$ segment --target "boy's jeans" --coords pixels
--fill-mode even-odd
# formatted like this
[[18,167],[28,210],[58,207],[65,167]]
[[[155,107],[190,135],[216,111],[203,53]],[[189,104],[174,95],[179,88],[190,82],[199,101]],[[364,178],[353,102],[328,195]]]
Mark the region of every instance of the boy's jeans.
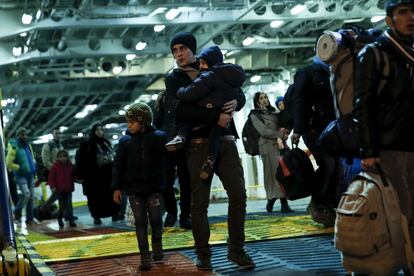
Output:
[[34,179],[32,175],[19,175],[14,177],[17,185],[22,193],[19,198],[17,205],[15,206],[14,213],[16,219],[20,219],[22,215],[22,209],[26,206],[26,222],[30,222],[33,221],[33,203],[34,195],[33,197],[34,191]]

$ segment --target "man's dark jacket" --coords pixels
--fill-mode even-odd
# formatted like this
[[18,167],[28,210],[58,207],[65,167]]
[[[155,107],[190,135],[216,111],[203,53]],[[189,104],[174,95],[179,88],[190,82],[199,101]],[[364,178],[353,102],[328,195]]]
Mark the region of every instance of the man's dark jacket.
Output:
[[117,189],[124,190],[127,195],[136,195],[144,197],[156,193],[161,193],[165,190],[166,172],[166,154],[164,145],[168,141],[164,131],[156,130],[152,126],[147,126],[144,132],[133,134],[128,131],[119,141],[113,165],[112,182],[112,189]]
[[382,91],[378,92],[378,86],[383,72],[377,72],[375,55],[372,49],[368,47],[364,48],[358,56],[355,71],[355,79],[354,106],[353,113],[355,126],[359,137],[361,158],[378,157],[380,149],[381,150],[414,151],[414,78],[410,69],[411,66],[407,67],[407,62],[388,42],[385,37],[381,36],[375,44],[377,48],[383,51],[388,55],[390,64],[390,74]]
[[309,65],[297,72],[294,82],[295,104],[294,112],[295,112],[293,125],[295,133],[302,135],[306,134],[310,130],[316,130],[319,134],[324,130],[329,123],[335,119],[334,108],[329,78],[329,68],[314,61]]

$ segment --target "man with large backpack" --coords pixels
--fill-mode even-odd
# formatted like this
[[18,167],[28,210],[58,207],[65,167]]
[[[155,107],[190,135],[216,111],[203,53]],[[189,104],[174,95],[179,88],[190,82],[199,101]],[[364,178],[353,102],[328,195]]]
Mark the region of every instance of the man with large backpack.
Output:
[[401,210],[408,220],[409,228],[412,242],[414,235],[414,222],[413,218],[414,206],[414,107],[414,51],[413,47],[414,27],[414,0],[387,0],[385,3],[387,31],[373,44],[377,49],[386,53],[389,59],[390,73],[382,90],[378,91],[380,80],[384,78],[381,70],[376,70],[376,55],[372,47],[366,47],[359,53],[355,68],[355,84],[353,117],[359,142],[362,169],[366,171],[375,170],[375,163],[380,163],[385,175],[393,185],[398,194]]
[[308,207],[311,216],[314,220],[328,226],[334,225],[335,214],[333,210],[335,203],[335,188],[335,159],[328,155],[322,147],[319,141],[319,137],[322,132],[331,121],[335,119],[334,108],[329,79],[329,66],[316,56],[315,56],[312,63],[304,68],[298,71],[294,80],[294,96],[295,100],[293,126],[292,142],[297,144],[301,136],[305,144],[314,156],[318,166],[318,179],[313,183],[312,192],[312,200]]

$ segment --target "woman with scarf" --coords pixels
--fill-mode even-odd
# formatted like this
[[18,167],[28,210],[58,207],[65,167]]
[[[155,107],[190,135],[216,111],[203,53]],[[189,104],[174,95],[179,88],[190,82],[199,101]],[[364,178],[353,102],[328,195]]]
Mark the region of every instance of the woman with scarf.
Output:
[[255,92],[254,99],[254,108],[251,112],[251,116],[252,124],[260,135],[259,142],[259,151],[263,163],[264,177],[264,184],[267,200],[266,210],[270,213],[272,212],[275,201],[280,197],[281,207],[281,212],[283,213],[294,212],[290,208],[284,194],[276,177],[276,172],[281,149],[283,149],[283,143],[284,133],[279,131],[278,120],[275,107],[271,106],[267,95],[263,92]]
[[77,174],[79,181],[83,186],[83,192],[86,196],[88,201],[88,207],[95,224],[97,225],[102,223],[101,218],[109,217],[112,216],[112,221],[120,220],[122,217],[119,213],[119,205],[113,202],[112,197],[113,192],[111,188],[112,171],[113,153],[111,145],[109,141],[103,137],[104,132],[103,125],[98,123],[93,126],[88,140],[81,143],[77,159]]

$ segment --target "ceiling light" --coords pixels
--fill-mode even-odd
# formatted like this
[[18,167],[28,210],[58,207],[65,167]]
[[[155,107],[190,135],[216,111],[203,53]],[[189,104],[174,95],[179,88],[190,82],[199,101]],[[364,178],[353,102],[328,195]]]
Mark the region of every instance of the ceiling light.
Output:
[[281,26],[284,22],[283,20],[275,20],[271,22],[270,25],[271,28],[277,28]]
[[26,25],[27,25],[31,23],[33,19],[33,16],[31,14],[23,13],[22,18],[22,23]]
[[160,32],[165,29],[165,25],[155,25],[154,28],[154,32]]
[[90,113],[97,108],[97,105],[96,104],[92,104],[90,105],[86,105],[83,109],[82,111],[81,111],[74,115],[76,119],[80,119],[85,117]]
[[117,74],[116,75],[122,72],[122,67],[120,66],[115,66],[112,70],[113,74]]
[[15,57],[17,57],[21,55],[22,53],[22,47],[13,47],[12,52]]
[[130,60],[129,61],[134,59],[136,56],[136,54],[127,54],[126,56],[126,60]]
[[153,94],[151,98],[152,100],[156,101],[158,97],[158,95],[157,94]]
[[108,123],[107,125],[106,123],[104,127],[107,129],[116,128],[120,126],[120,124],[116,123]]
[[250,46],[255,40],[256,39],[252,37],[248,37],[244,39],[242,43],[244,46]]
[[113,140],[116,140],[120,137],[118,135],[114,134],[112,137]]
[[124,110],[120,110],[119,109],[118,114],[122,116],[125,115],[126,111]]
[[64,132],[69,128],[66,126],[60,126],[59,128],[60,132]]
[[147,45],[147,43],[145,42],[141,42],[141,41],[137,43],[135,48],[139,51],[144,49]]
[[41,18],[42,12],[39,8],[38,10],[35,17],[37,21],[38,20]]
[[255,75],[251,77],[250,80],[252,83],[256,83],[256,82],[260,81],[261,77],[260,75]]
[[299,5],[297,5],[290,10],[291,15],[297,15],[304,11],[305,9],[305,5],[297,4]]
[[77,119],[81,119],[87,116],[88,114],[88,112],[83,110],[84,111],[81,111],[76,114],[75,113],[75,118]]
[[83,133],[80,132],[76,135],[79,137],[83,137],[84,136]]
[[163,13],[168,9],[165,7],[160,7],[156,9],[147,16],[152,16],[162,13]]
[[385,17],[386,16],[381,15],[379,16],[373,16],[370,21],[373,23],[376,23],[383,20]]
[[84,108],[85,111],[92,111],[96,109],[97,107],[97,105],[96,104],[92,104],[90,105],[86,105]]
[[20,32],[20,37],[26,37],[27,36],[27,32],[22,32],[21,34]]
[[49,140],[43,139],[38,139],[36,140],[35,140],[31,143],[36,144],[44,144],[48,142],[49,142]]
[[228,50],[221,50],[221,52],[223,56],[227,54],[228,52]]
[[177,17],[180,13],[181,12],[177,9],[173,9],[175,8],[171,9],[165,14],[165,18],[168,20],[171,20]]
[[353,18],[351,19],[347,19],[342,22],[346,23],[356,23],[361,22],[365,19],[363,18]]
[[1,100],[1,106],[4,107],[7,105],[7,100]]

